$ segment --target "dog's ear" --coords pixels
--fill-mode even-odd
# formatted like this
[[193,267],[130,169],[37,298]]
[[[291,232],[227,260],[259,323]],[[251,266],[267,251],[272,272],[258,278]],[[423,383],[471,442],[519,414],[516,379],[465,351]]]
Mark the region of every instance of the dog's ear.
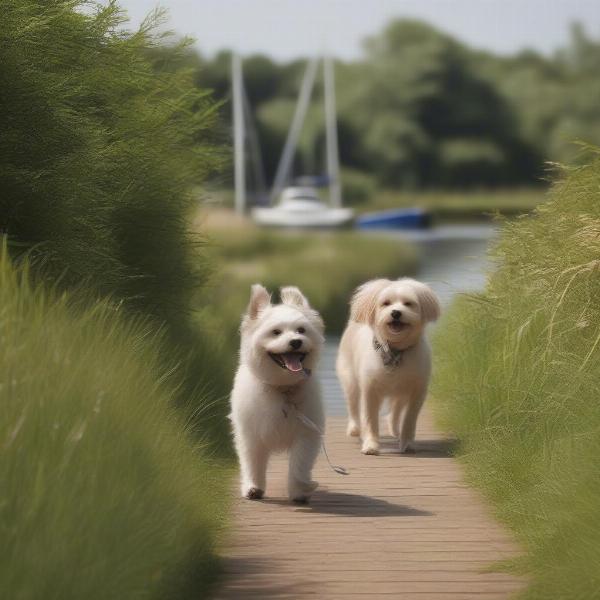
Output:
[[376,299],[378,295],[390,282],[388,279],[379,279],[369,281],[363,284],[356,289],[350,303],[351,313],[350,318],[354,321],[361,323],[371,324],[377,308]]
[[298,288],[294,286],[287,286],[280,288],[280,295],[282,303],[285,304],[302,308],[307,309],[311,309],[308,301],[306,298]]
[[426,322],[435,321],[439,318],[441,312],[441,308],[439,300],[437,296],[429,286],[421,282],[414,280],[408,280],[416,292],[421,310],[421,315]]
[[323,320],[318,312],[311,308],[307,299],[297,287],[293,286],[288,286],[280,288],[280,295],[282,303],[288,305],[297,307],[303,310],[307,315],[315,328],[322,337],[325,329]]
[[250,300],[247,309],[247,316],[251,319],[256,319],[260,312],[270,305],[271,297],[267,290],[261,284],[255,284],[251,286],[251,291]]

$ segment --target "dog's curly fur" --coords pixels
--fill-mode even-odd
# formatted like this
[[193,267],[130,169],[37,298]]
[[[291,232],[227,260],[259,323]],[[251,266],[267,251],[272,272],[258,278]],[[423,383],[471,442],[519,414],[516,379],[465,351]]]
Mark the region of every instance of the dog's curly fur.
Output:
[[241,341],[240,360],[231,396],[231,419],[233,426],[235,444],[241,468],[241,495],[250,499],[261,499],[266,488],[266,470],[270,453],[289,450],[288,494],[291,500],[305,503],[317,486],[310,474],[320,448],[320,435],[300,421],[297,413],[303,414],[323,431],[325,420],[320,395],[320,387],[313,372],[324,340],[323,336],[324,326],[322,320],[297,287],[283,287],[280,292],[282,303],[273,305],[269,294],[265,288],[257,284],[252,286],[250,302],[241,325]]
[[[433,291],[426,285],[413,279],[404,278],[394,281],[380,279],[367,282],[356,290],[351,302],[351,316],[341,340],[337,363],[337,372],[346,396],[349,415],[347,433],[352,436],[361,436],[363,454],[379,454],[379,412],[383,402],[387,397],[390,407],[388,421],[390,434],[400,439],[400,451],[409,452],[415,437],[417,419],[426,396],[431,368],[430,348],[424,335],[426,323],[438,319],[440,311],[439,301]],[[404,410],[404,419],[400,430],[400,417]],[[385,359],[394,356],[393,364]]]

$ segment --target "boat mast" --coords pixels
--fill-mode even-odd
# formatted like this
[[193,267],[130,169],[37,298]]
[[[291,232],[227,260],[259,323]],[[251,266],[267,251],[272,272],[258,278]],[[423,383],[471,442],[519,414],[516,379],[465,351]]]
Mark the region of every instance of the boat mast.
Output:
[[234,152],[234,174],[235,196],[235,209],[237,213],[243,214],[246,207],[246,192],[245,163],[244,149],[245,143],[244,108],[243,109],[242,64],[241,58],[238,54],[232,53],[232,84],[233,106]]
[[[268,195],[266,187],[266,180],[264,166],[260,144],[246,89],[242,81],[243,110],[244,122],[247,136],[248,146],[248,156],[252,170],[254,182],[256,186],[255,199],[259,204],[264,204],[268,202]],[[252,205],[252,195],[249,200]]]
[[324,96],[325,110],[327,170],[329,181],[329,192],[330,202],[333,207],[341,207],[341,187],[339,173],[339,160],[335,92],[334,68],[332,58],[328,56],[323,60],[324,84]]
[[288,180],[292,165],[295,149],[308,108],[316,76],[318,64],[318,58],[313,58],[309,63],[306,69],[302,83],[299,98],[293,118],[276,173],[271,194],[271,202],[275,201]]

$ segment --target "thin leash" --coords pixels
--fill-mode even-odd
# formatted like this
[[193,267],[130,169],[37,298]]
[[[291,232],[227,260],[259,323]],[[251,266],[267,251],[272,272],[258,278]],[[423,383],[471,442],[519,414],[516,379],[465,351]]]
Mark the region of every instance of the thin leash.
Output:
[[[331,469],[336,473],[340,475],[349,475],[349,471],[343,467],[332,463],[327,452],[324,439],[324,431],[308,417],[299,411],[296,405],[291,400],[287,399],[285,403],[295,410],[296,418],[306,427],[317,433],[321,439],[321,447],[325,457]],[[284,414],[287,418],[287,414],[284,410]]]

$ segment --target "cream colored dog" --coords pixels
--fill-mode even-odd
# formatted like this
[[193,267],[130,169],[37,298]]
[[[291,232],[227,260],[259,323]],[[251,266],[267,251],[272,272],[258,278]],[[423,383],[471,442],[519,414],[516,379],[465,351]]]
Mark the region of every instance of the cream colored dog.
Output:
[[252,286],[250,301],[241,325],[241,342],[240,361],[231,396],[231,418],[233,425],[235,445],[241,467],[241,494],[248,499],[261,499],[266,488],[266,473],[269,457],[273,452],[289,451],[288,492],[291,500],[305,503],[317,486],[310,474],[320,449],[321,437],[318,431],[324,429],[324,415],[320,395],[320,387],[313,373],[323,342],[323,321],[296,286],[281,288],[281,304],[273,305],[269,294],[265,288],[258,284]]
[[[390,434],[400,439],[400,452],[410,451],[415,438],[417,418],[426,396],[431,368],[430,349],[424,334],[426,324],[437,319],[440,313],[439,301],[433,291],[426,285],[413,279],[404,278],[394,281],[379,279],[365,283],[356,290],[351,302],[351,316],[341,340],[337,361],[337,373],[345,393],[349,412],[347,435],[361,436],[363,454],[379,454],[379,411],[384,399],[388,398],[390,409],[388,421]],[[400,431],[400,416],[404,410],[404,417]]]

